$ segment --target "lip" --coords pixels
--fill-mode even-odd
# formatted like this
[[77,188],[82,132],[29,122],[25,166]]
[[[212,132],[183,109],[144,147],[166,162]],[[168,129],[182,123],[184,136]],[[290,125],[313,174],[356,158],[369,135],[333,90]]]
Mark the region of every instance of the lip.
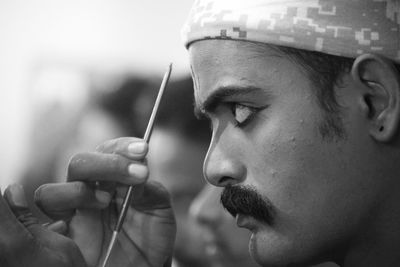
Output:
[[238,227],[243,228],[249,229],[251,231],[255,230],[257,225],[256,226],[257,221],[253,218],[249,216],[241,214],[237,214],[236,217],[236,223]]

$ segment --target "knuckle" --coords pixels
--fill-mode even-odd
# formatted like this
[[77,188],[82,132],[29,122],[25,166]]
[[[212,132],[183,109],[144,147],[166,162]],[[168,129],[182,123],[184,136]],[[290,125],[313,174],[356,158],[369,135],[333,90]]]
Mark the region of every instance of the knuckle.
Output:
[[121,157],[119,155],[115,154],[114,154],[110,156],[110,163],[112,170],[118,170],[120,168],[121,164]]
[[112,171],[120,174],[127,175],[128,173],[128,171],[127,171],[129,163],[127,159],[117,154],[112,154],[110,158],[110,162]]
[[112,139],[113,143],[112,147],[111,147],[109,152],[112,153],[120,153],[125,150],[128,143],[129,138],[127,137],[118,137],[120,138]]
[[114,148],[114,153],[118,153],[118,152],[122,151],[125,146],[126,142],[126,138],[122,137],[120,137],[116,139],[116,144]]
[[99,145],[96,149],[96,151],[105,153],[109,153],[114,150],[115,145],[116,141],[116,139],[110,139],[112,140],[108,140]]

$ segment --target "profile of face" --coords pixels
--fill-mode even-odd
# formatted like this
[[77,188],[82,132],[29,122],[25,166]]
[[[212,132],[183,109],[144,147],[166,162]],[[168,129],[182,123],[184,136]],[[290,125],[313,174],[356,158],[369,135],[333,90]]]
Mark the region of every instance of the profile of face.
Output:
[[[378,151],[365,126],[365,109],[360,108],[359,96],[349,75],[343,76],[343,85],[337,91],[337,101],[345,111],[342,116],[345,138],[325,139],[319,131],[319,125],[325,120],[309,78],[300,65],[294,63],[291,59],[271,48],[247,42],[226,40],[206,40],[194,42],[189,48],[190,58],[195,87],[195,98],[197,109],[211,120],[213,134],[203,169],[207,180],[213,185],[224,188],[223,203],[236,218],[237,225],[250,230],[249,250],[252,256],[259,264],[267,266],[307,266],[320,261],[341,260],[341,250],[350,239],[354,240],[361,227],[367,227],[365,218],[373,216],[386,185],[375,178],[381,176],[375,156]],[[232,229],[232,236],[237,233]]]
[[241,267],[243,266],[250,267],[259,265],[250,257],[248,250],[248,245],[250,234],[246,229],[237,228],[235,220],[223,207],[220,202],[222,188],[217,187],[207,184],[198,195],[192,203],[190,209],[190,213],[196,225],[201,228],[201,238],[198,242],[203,242],[207,258],[210,262],[208,267],[223,267],[227,266],[234,267]]

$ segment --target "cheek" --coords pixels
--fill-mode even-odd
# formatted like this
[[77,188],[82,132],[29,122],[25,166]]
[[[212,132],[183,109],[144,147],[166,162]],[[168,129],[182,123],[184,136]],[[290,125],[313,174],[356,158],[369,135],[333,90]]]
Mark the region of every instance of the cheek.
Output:
[[[246,163],[247,167],[249,182],[262,189],[264,193],[278,208],[290,213],[293,209],[298,211],[299,207],[294,207],[293,203],[312,202],[314,197],[311,188],[315,186],[315,182],[322,174],[321,158],[325,157],[321,138],[318,133],[318,126],[317,122],[319,113],[315,114],[309,108],[300,108],[293,110],[283,107],[287,111],[276,110],[272,111],[269,116],[252,131],[251,138],[248,138],[250,148]],[[298,105],[290,105],[292,106],[299,107]]]

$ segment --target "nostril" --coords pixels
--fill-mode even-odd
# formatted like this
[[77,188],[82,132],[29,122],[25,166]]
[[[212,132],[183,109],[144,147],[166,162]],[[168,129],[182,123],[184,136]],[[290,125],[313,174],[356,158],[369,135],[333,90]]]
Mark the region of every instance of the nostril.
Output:
[[225,176],[221,177],[218,181],[218,186],[227,186],[229,184],[235,183],[234,182],[235,179],[232,178],[227,176]]
[[207,162],[204,166],[204,175],[208,182],[215,186],[219,187],[223,187],[231,184],[232,185],[243,182],[246,178],[246,170],[245,166],[242,162],[234,160],[225,155],[218,157],[213,157],[209,156]]

